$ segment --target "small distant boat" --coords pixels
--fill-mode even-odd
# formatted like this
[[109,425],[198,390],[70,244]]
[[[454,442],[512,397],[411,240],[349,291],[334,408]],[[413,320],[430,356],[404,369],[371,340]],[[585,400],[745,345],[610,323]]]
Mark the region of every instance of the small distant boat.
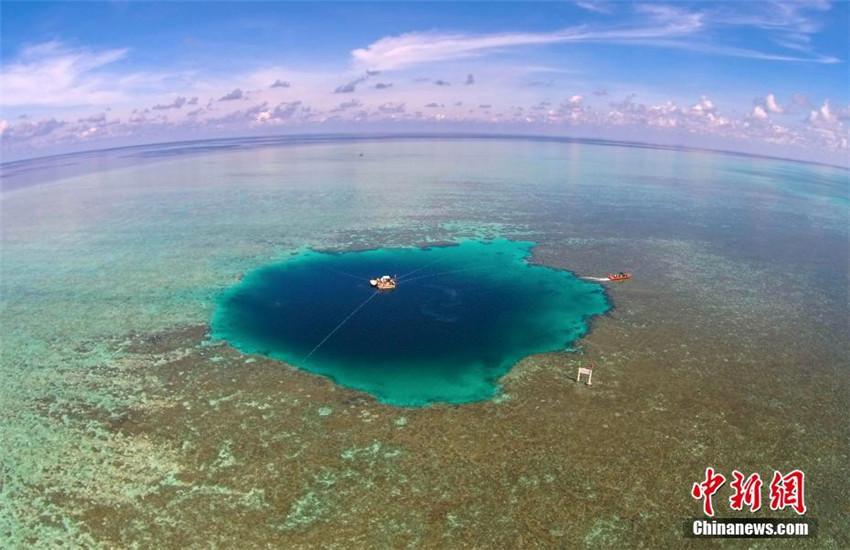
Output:
[[632,277],[632,273],[619,272],[619,273],[607,275],[608,280],[612,282],[616,282],[625,281]]
[[394,290],[397,285],[397,279],[388,275],[385,275],[381,277],[376,279],[370,279],[370,285],[380,290]]

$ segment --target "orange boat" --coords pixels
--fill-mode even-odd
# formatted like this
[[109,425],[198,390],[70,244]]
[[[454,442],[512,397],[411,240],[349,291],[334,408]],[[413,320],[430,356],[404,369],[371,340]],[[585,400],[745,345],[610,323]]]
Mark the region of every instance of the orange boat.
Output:
[[612,282],[618,282],[627,280],[632,277],[632,273],[619,272],[619,273],[607,275],[608,280]]
[[387,275],[385,275],[377,279],[371,279],[370,282],[371,285],[379,290],[394,290],[397,285],[396,279]]

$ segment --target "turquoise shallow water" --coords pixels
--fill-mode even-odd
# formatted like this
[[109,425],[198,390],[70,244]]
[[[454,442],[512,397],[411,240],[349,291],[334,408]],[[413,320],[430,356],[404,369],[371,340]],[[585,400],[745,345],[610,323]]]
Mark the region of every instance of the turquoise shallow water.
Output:
[[[351,504],[372,500],[377,511],[397,493],[380,490],[387,460],[368,455],[373,471],[351,468],[345,449],[402,446],[412,461],[397,470],[404,483],[392,488],[414,500],[394,507],[399,527],[443,537],[441,528],[422,524],[448,502],[464,503],[450,513],[479,527],[476,540],[515,541],[530,524],[570,532],[566,547],[585,547],[586,520],[643,527],[643,533],[608,545],[675,546],[680,514],[694,504],[686,489],[719,454],[729,457],[728,468],[800,468],[820,483],[811,495],[823,547],[846,547],[825,522],[847,523],[841,508],[846,489],[848,278],[848,171],[758,158],[586,144],[472,139],[410,139],[406,140],[344,140],[164,156],[143,163],[130,149],[88,155],[98,170],[76,173],[57,166],[42,184],[8,184],[6,165],[0,174],[0,547],[91,548],[190,546],[250,546],[298,547],[302,530],[275,545],[280,514],[315,511],[315,528],[357,524]],[[573,363],[589,357],[559,354],[526,361],[502,378],[506,398],[478,405],[394,410],[351,395],[286,368],[276,369],[267,394],[248,388],[257,363],[203,338],[206,326],[241,274],[312,255],[309,250],[411,249],[429,244],[489,239],[500,236],[536,242],[533,261],[591,276],[630,268],[636,279],[611,290],[619,306],[581,346],[602,368],[591,389],[572,383]],[[343,546],[357,537],[383,548],[390,539],[374,542],[373,516],[361,523],[370,535],[326,529]],[[625,502],[649,511],[668,510],[673,517],[643,516],[637,524],[616,505]],[[576,508],[562,507],[564,495],[599,495]],[[317,495],[337,495],[349,489],[350,501],[312,504]],[[32,161],[17,174],[45,174],[44,161]],[[502,439],[473,445],[472,438],[497,432]],[[328,361],[333,347],[322,347],[310,361]],[[503,518],[504,511],[523,510],[534,518]],[[540,396],[541,381],[556,384],[552,395]],[[360,313],[381,311],[376,297]],[[552,474],[556,485],[530,483]],[[455,539],[435,538],[432,545],[455,544]],[[173,337],[188,327],[196,337]],[[254,435],[270,447],[251,446]],[[487,453],[468,460],[472,448]],[[168,347],[175,338],[188,349]],[[337,468],[339,483],[326,482]]]
[[[497,379],[525,355],[562,349],[587,331],[588,317],[604,313],[609,308],[602,286],[579,279],[569,272],[533,265],[525,262],[534,243],[499,239],[491,241],[466,241],[455,246],[391,249],[332,254],[308,252],[286,262],[259,268],[223,296],[212,323],[214,338],[225,339],[242,351],[270,356],[330,378],[341,384],[372,393],[385,403],[406,406],[442,402],[458,403],[487,399],[497,390]],[[376,292],[367,280],[385,273],[401,274],[398,288],[391,292]]]

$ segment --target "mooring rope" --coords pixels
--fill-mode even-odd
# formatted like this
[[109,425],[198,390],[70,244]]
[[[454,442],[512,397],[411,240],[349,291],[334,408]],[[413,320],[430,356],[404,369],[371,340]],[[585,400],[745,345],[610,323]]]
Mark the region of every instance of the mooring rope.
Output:
[[437,263],[441,261],[441,259],[438,259],[418,268],[413,270],[398,277],[398,281],[399,280],[412,274],[420,271]]
[[456,273],[470,271],[486,269],[492,269],[494,266],[479,266],[481,267],[470,268],[448,271],[425,275],[406,280],[405,285],[410,283],[410,282],[427,278],[443,275]]
[[301,362],[304,363],[336,332],[365,305],[378,294],[378,291],[374,292],[351,312],[348,316],[327,335],[303,358]]
[[335,273],[353,278],[358,280],[365,281],[369,281],[369,279],[367,278],[344,272],[330,268],[326,268],[327,270]]

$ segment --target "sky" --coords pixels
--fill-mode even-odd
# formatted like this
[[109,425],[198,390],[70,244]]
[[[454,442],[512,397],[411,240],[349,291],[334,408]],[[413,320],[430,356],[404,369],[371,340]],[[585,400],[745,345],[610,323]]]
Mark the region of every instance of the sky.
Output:
[[137,144],[226,137],[316,133],[430,132],[434,133],[522,134],[595,138],[708,148],[850,165],[850,70],[850,4],[845,1],[813,0],[798,1],[632,2],[621,1],[471,2],[135,2],[29,2],[4,0],[0,5],[0,151],[3,161],[67,152]]

